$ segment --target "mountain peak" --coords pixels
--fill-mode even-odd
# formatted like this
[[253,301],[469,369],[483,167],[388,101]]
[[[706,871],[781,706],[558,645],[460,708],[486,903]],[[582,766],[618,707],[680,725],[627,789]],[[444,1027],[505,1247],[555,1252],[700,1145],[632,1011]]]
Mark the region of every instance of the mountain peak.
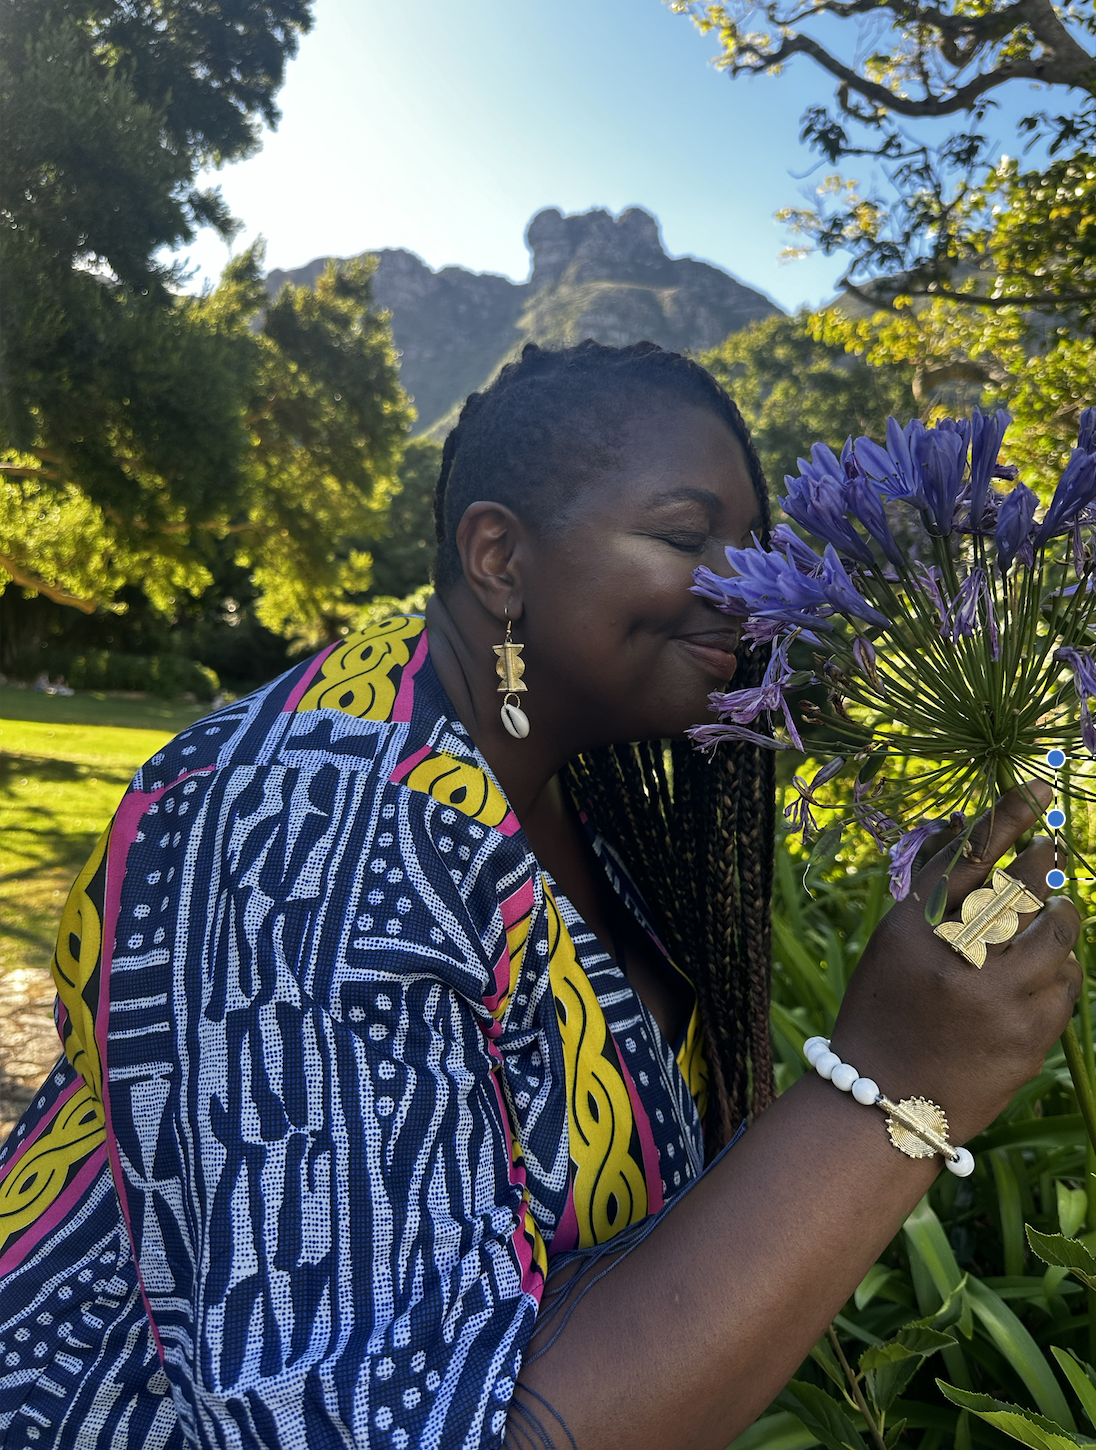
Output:
[[670,259],[662,246],[657,219],[643,208],[631,207],[615,218],[603,208],[565,216],[556,207],[543,210],[530,221],[525,238],[533,258],[532,287],[555,284],[567,274],[568,281],[651,281],[666,273]]

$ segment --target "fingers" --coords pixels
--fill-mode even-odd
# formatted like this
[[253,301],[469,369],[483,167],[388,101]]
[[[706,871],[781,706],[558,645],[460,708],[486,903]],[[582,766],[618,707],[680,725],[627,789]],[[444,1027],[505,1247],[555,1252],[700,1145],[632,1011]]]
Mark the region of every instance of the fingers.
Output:
[[1072,952],[1080,931],[1080,917],[1073,903],[1067,897],[1059,896],[1054,898],[987,964],[985,969],[1006,970],[1013,967],[1029,979],[1033,991],[1059,977],[1068,990],[1071,1003],[1076,1001],[1082,987],[1082,971]]
[[[1044,782],[1032,781],[1003,794],[991,810],[985,813],[974,826],[970,838],[971,854],[956,861],[949,880],[948,901],[951,910],[971,891],[984,883],[993,866],[1024,832],[1031,828],[1053,798],[1052,788]],[[953,843],[940,851],[925,868],[918,880],[918,896],[923,900],[951,861],[957,848]]]
[[1051,889],[1046,883],[1046,876],[1054,866],[1064,866],[1067,860],[1064,848],[1060,847],[1056,856],[1054,842],[1048,837],[1038,836],[1033,839],[1025,850],[1020,853],[1008,867],[1008,874],[1021,881],[1033,893],[1045,901],[1049,897]]

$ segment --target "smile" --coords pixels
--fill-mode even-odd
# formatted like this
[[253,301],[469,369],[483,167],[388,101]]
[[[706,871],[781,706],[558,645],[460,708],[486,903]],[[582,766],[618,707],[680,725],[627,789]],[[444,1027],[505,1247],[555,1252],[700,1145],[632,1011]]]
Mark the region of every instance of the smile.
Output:
[[726,681],[732,677],[737,666],[736,650],[739,642],[736,632],[715,630],[690,635],[677,637],[677,642],[685,647],[696,660],[702,664],[713,677]]

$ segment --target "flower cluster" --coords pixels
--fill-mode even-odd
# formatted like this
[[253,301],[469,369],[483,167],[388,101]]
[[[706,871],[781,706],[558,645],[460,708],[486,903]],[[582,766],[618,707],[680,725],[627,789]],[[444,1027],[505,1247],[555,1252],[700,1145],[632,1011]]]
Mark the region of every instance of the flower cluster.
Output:
[[[1010,418],[1006,411],[926,424],[888,419],[885,447],[867,437],[847,440],[839,456],[819,442],[786,483],[783,511],[800,530],[779,523],[764,546],[727,550],[728,576],[698,568],[693,591],[741,619],[751,647],[772,646],[762,685],[711,696],[718,723],[699,725],[690,733],[702,748],[734,739],[830,757],[809,783],[794,776],[795,800],[785,813],[806,839],[816,833],[819,810],[839,811],[891,855],[892,894],[906,895],[915,854],[941,820],[963,831],[1003,784],[1047,774],[1046,749],[1080,744],[1096,758],[1096,570],[1096,407],[1082,413],[1078,442],[1044,511],[1035,492],[998,458]],[[933,812],[906,829],[911,807]]]

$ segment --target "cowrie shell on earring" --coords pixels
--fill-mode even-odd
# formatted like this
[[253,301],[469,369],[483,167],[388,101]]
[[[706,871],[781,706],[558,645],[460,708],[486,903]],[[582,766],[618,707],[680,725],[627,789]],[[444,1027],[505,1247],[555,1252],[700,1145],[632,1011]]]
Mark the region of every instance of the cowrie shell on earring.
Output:
[[516,705],[505,703],[501,706],[500,715],[504,727],[511,736],[517,739],[524,739],[530,734],[530,722],[524,711]]

